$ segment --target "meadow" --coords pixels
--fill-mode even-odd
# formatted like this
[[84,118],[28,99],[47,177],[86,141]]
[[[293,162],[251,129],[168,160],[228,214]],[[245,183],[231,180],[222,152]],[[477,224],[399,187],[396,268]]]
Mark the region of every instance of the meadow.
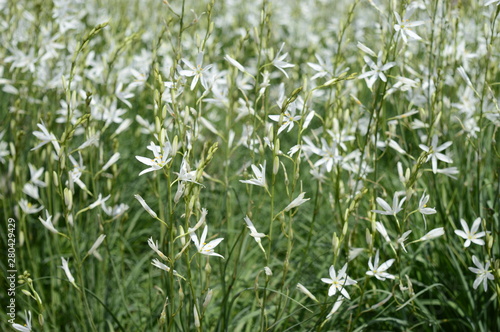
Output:
[[0,331],[232,331],[500,331],[500,213],[500,110],[499,106],[500,58],[498,19],[500,0],[256,0],[139,0],[0,0],[0,182],[1,244]]

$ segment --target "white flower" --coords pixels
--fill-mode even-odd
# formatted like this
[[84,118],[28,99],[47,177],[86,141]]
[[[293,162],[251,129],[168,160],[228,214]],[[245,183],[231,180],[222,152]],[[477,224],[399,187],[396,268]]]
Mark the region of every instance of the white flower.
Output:
[[47,185],[44,181],[40,180],[40,177],[43,175],[44,169],[43,167],[38,169],[34,166],[32,164],[28,164],[29,169],[30,173],[30,182],[37,186],[38,187],[46,187]]
[[456,180],[458,178],[453,175],[460,173],[457,167],[448,167],[450,168],[438,169],[437,168],[436,173],[443,174],[451,178]]
[[23,186],[22,192],[27,195],[37,200],[41,199],[40,198],[39,194],[38,187],[28,182]]
[[114,153],[106,164],[102,167],[101,171],[105,171],[106,170],[118,161],[120,157],[120,153]]
[[500,5],[500,0],[491,0],[487,1],[484,5],[484,6],[488,6],[492,4],[496,5],[496,6]]
[[19,206],[20,206],[24,213],[28,214],[32,214],[37,213],[43,209],[44,207],[43,205],[39,206],[38,205],[34,205],[29,202],[25,199],[21,199],[19,202]]
[[402,206],[406,199],[406,197],[404,197],[400,202],[399,200],[399,196],[398,192],[395,192],[393,196],[393,203],[392,207],[384,200],[382,198],[378,197],[376,199],[377,203],[385,210],[372,210],[372,213],[373,212],[384,215],[394,215],[394,216],[402,210]]
[[280,56],[280,54],[284,46],[284,42],[282,44],[274,59],[272,60],[272,64],[282,72],[284,73],[287,78],[289,78],[288,74],[285,72],[284,68],[290,68],[296,66],[285,61],[283,60],[288,56],[288,52]]
[[418,240],[419,241],[424,241],[436,238],[441,236],[445,234],[444,228],[442,227],[438,228],[436,228],[430,231]]
[[58,232],[55,228],[52,223],[52,217],[49,213],[47,209],[46,212],[46,220],[42,219],[42,217],[39,217],[39,219],[42,223],[44,227],[45,227],[51,232],[57,234]]
[[250,236],[252,236],[258,244],[262,251],[265,253],[265,249],[263,247],[261,243],[261,238],[267,236],[263,233],[258,233],[252,222],[247,215],[246,215],[244,219],[247,225],[247,226],[250,230]]
[[62,266],[60,266],[64,271],[67,277],[70,282],[71,283],[76,286],[74,277],[72,275],[71,271],[69,270],[68,261],[66,261],[62,256],[61,258],[62,262]]
[[420,143],[419,147],[426,152],[430,152],[429,157],[428,155],[427,161],[431,158],[433,174],[437,174],[437,161],[439,160],[443,161],[447,163],[451,163],[453,162],[451,158],[441,153],[440,152],[452,145],[451,141],[445,143],[437,147],[438,140],[438,136],[434,134],[431,144],[430,148]]
[[473,254],[472,258],[473,262],[476,266],[478,268],[468,267],[470,271],[478,275],[475,280],[473,284],[473,289],[477,289],[480,284],[483,283],[484,292],[485,291],[487,291],[487,286],[488,288],[487,281],[490,280],[494,280],[494,277],[489,270],[490,262],[486,262],[484,266]]
[[209,226],[205,225],[204,229],[200,238],[199,240],[197,236],[191,228],[188,230],[190,234],[191,238],[191,239],[195,245],[199,253],[202,254],[210,256],[216,256],[224,258],[223,256],[214,252],[214,248],[224,239],[222,238],[218,238],[209,242],[210,243],[205,243],[208,231],[208,227]]
[[[152,260],[152,265],[167,272],[170,272],[171,268],[161,262],[156,258]],[[173,270],[173,275],[179,277],[183,279],[185,279],[184,277],[179,274],[178,273],[176,270]]]
[[297,289],[298,289],[307,296],[311,299],[316,302],[319,302],[315,296],[304,286],[302,284],[298,283],[297,285]]
[[[407,43],[408,39],[409,38],[415,40],[420,40],[422,39],[419,35],[414,32],[413,32],[411,28],[424,24],[424,22],[422,21],[418,21],[410,22],[407,18],[410,14],[405,15],[404,19],[402,20],[400,16],[397,12],[394,12],[394,16],[395,15],[397,20],[397,24],[394,25],[394,29],[396,30],[396,33],[400,33],[405,43]],[[411,11],[408,12],[411,14]]]
[[158,241],[155,243],[152,237],[148,239],[148,244],[152,250],[156,252],[163,260],[167,261],[169,259],[159,250]]
[[337,300],[334,304],[328,315],[326,316],[326,320],[329,320],[338,310],[343,302],[344,298],[341,296],[339,296]]
[[[69,180],[75,183],[83,190],[87,191],[87,187],[86,186],[80,179],[86,167],[83,164],[83,159],[81,154],[79,151],[79,162],[76,161],[72,155],[69,155],[70,162],[72,163],[73,169],[69,171],[70,178],[72,178]],[[72,184],[71,187],[72,189]]]
[[208,65],[204,67],[202,66],[203,62],[203,52],[199,52],[197,56],[196,65],[194,65],[189,61],[185,59],[182,59],[183,63],[190,69],[186,70],[182,70],[178,73],[182,76],[190,77],[194,76],[194,77],[191,83],[190,89],[193,90],[196,86],[199,79],[206,90],[208,86],[207,82],[206,73],[213,65]]
[[433,208],[428,208],[426,204],[429,201],[430,195],[425,195],[425,191],[419,202],[419,204],[418,211],[421,213],[424,220],[424,225],[425,229],[427,228],[425,215],[429,215],[437,213],[435,212],[437,211]]
[[40,131],[34,131],[33,133],[38,139],[42,141],[42,142],[35,147],[31,149],[31,151],[35,150],[41,147],[50,142],[52,143],[57,154],[58,156],[60,152],[60,146],[54,134],[49,132],[45,126],[45,125],[42,121],[42,123],[36,125],[42,130]]
[[366,272],[367,275],[374,276],[378,279],[384,281],[382,280],[389,279],[395,279],[394,275],[390,274],[386,272],[385,271],[394,263],[395,259],[391,259],[383,263],[379,266],[379,250],[377,250],[373,264],[372,263],[372,259],[370,256],[368,264],[370,270]]
[[382,236],[387,242],[390,242],[390,238],[389,237],[386,229],[384,225],[380,222],[376,222],[376,229]]
[[254,174],[254,178],[249,180],[240,180],[240,182],[259,186],[266,188],[267,188],[265,172],[266,165],[266,161],[264,161],[263,165],[259,165],[260,169],[256,166],[255,165],[251,165]]
[[277,133],[278,135],[283,131],[288,128],[287,132],[290,132],[291,130],[294,126],[294,122],[299,121],[302,117],[299,115],[295,115],[296,109],[294,108],[290,108],[290,110],[286,110],[282,115],[269,115],[269,118],[274,121],[279,123],[281,116],[283,117],[282,120],[281,125],[279,128]]
[[32,326],[31,322],[32,318],[31,311],[29,311],[28,310],[27,315],[25,311],[26,319],[26,323],[24,326],[16,323],[12,324],[12,328],[13,328],[18,331],[25,332],[31,332],[32,330]]
[[426,204],[429,201],[430,195],[425,195],[425,191],[419,202],[419,205],[418,210],[421,214],[426,215],[435,214],[436,212],[437,211],[433,208],[428,208]]
[[170,267],[161,262],[156,258],[152,260],[152,265],[167,272],[170,272]]
[[102,198],[102,194],[99,194],[98,197],[95,202],[94,202],[87,207],[87,209],[92,209],[100,205],[101,205],[110,198],[110,195],[109,195],[104,198]]
[[339,153],[339,149],[337,148],[337,144],[334,140],[331,145],[327,143],[325,139],[322,138],[321,141],[322,145],[321,149],[313,147],[312,151],[320,156],[322,158],[315,162],[314,166],[316,167],[322,165],[326,168],[327,172],[331,172],[334,165],[338,164],[342,161],[342,157]]
[[232,65],[242,72],[247,72],[245,68],[237,61],[228,55],[226,54],[224,58],[227,61]]
[[101,234],[97,239],[89,250],[87,254],[88,255],[95,255],[99,260],[100,256],[96,251],[102,243],[104,240],[106,236],[105,234]]
[[387,78],[383,72],[395,66],[396,64],[395,62],[391,62],[384,64],[382,62],[382,52],[379,52],[376,65],[368,56],[364,56],[365,63],[372,69],[369,71],[367,71],[357,77],[361,79],[365,78],[368,86],[371,89],[373,85],[379,77],[382,81],[386,82]]
[[140,195],[137,194],[133,196],[139,201],[139,202],[146,211],[147,212],[151,215],[150,216],[156,219],[158,218],[156,213],[154,212]]
[[405,247],[404,243],[407,239],[409,235],[412,231],[413,230],[409,230],[402,234],[397,240],[397,244],[401,245],[402,248],[406,253],[407,251]]
[[101,208],[102,206],[103,211],[109,216],[113,217],[117,217],[121,215],[126,212],[129,208],[130,207],[126,204],[122,203],[118,205],[111,207],[106,206],[105,202],[103,202]]
[[332,296],[336,294],[338,289],[344,297],[350,299],[349,295],[345,289],[345,286],[356,284],[357,282],[346,275],[347,264],[345,264],[338,273],[337,275],[333,264],[329,269],[330,278],[322,278],[321,281],[331,285],[328,292],[328,296]]
[[302,192],[299,196],[292,201],[284,210],[284,212],[286,212],[292,209],[301,205],[309,200],[309,198],[305,199],[304,198],[305,192]]
[[154,158],[152,159],[140,156],[135,156],[137,160],[146,165],[150,167],[140,172],[139,176],[143,174],[161,169],[172,159],[169,156],[171,152],[171,148],[169,143],[166,143],[162,148],[152,142],[147,148],[153,152]]
[[470,247],[471,242],[483,246],[485,243],[485,241],[479,238],[486,236],[486,232],[481,232],[477,233],[478,230],[481,223],[481,219],[480,217],[474,220],[471,230],[470,230],[465,220],[461,219],[461,223],[463,230],[454,230],[455,234],[465,239],[464,247]]

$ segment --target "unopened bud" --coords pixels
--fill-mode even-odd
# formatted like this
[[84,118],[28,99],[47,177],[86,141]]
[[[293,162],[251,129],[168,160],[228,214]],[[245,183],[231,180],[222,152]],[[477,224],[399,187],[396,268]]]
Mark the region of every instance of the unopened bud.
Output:
[[280,164],[279,161],[279,157],[277,156],[275,156],[273,163],[273,174],[276,175],[278,173]]
[[210,303],[213,296],[213,291],[212,289],[208,289],[208,290],[207,294],[203,303],[203,307],[206,308],[207,308]]
[[53,179],[53,182],[55,187],[58,187],[59,185],[58,177],[56,172],[54,170],[52,175]]
[[65,204],[67,208],[68,211],[71,211],[72,209],[73,199],[73,195],[72,191],[67,188],[65,188],[64,191],[64,198]]

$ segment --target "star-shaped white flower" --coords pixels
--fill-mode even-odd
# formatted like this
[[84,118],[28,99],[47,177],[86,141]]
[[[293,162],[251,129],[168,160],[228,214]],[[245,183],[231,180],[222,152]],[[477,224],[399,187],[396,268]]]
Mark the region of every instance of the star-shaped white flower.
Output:
[[35,150],[41,147],[50,142],[53,146],[58,156],[60,152],[60,146],[56,137],[53,133],[49,132],[44,123],[43,122],[39,124],[36,125],[40,128],[41,131],[34,131],[33,134],[35,136],[42,142],[38,144],[38,145],[31,149],[31,151]]
[[191,83],[190,89],[193,91],[200,79],[202,84],[205,89],[208,87],[206,73],[214,65],[208,65],[203,68],[203,59],[204,53],[200,51],[197,56],[196,65],[194,65],[189,61],[185,59],[181,59],[184,63],[189,69],[185,70],[182,70],[178,73],[182,76],[190,77],[194,76],[194,77]]
[[473,254],[472,258],[473,262],[476,266],[478,268],[468,267],[470,271],[478,275],[475,280],[473,284],[473,289],[477,289],[480,284],[483,283],[484,292],[485,291],[487,291],[487,281],[492,279],[493,281],[494,277],[489,270],[490,264],[490,262],[486,262],[484,266]]
[[[13,328],[18,331],[23,332],[31,332],[32,330],[32,325],[31,320],[32,322],[32,316],[31,311],[28,311],[26,317],[26,323],[24,326],[16,323],[12,324],[12,328]],[[26,315],[26,310],[25,313]]]
[[478,230],[481,223],[481,218],[477,218],[473,223],[472,227],[470,230],[465,220],[461,219],[461,223],[463,230],[454,230],[455,234],[465,239],[464,247],[470,247],[471,242],[483,246],[485,243],[485,241],[479,238],[486,236],[486,232],[481,232],[477,233]]
[[451,158],[440,152],[452,145],[451,140],[437,147],[438,141],[438,136],[434,134],[431,144],[430,148],[420,143],[419,147],[426,152],[430,152],[429,157],[428,155],[427,161],[431,158],[433,174],[437,174],[437,161],[439,160],[443,161],[447,163],[452,163],[453,161]]
[[356,284],[357,282],[346,275],[347,263],[341,268],[337,275],[333,264],[329,269],[330,278],[322,278],[321,281],[331,285],[328,292],[328,296],[332,296],[336,294],[338,289],[344,297],[350,299],[349,295],[345,289],[345,286]]
[[283,72],[286,77],[289,78],[288,74],[285,72],[284,68],[291,68],[295,66],[295,65],[289,63],[283,60],[288,56],[288,52],[282,55],[279,54],[283,51],[284,43],[282,43],[282,44],[274,59],[272,60],[272,64],[278,69],[282,72]]
[[411,28],[422,25],[425,23],[422,21],[418,21],[410,22],[406,17],[410,16],[407,14],[402,20],[400,16],[397,12],[394,12],[395,17],[396,15],[397,24],[394,25],[394,29],[396,30],[396,33],[400,33],[403,40],[406,44],[408,42],[408,38],[411,39],[416,40],[420,40],[422,39],[419,35],[414,32],[413,32]]
[[397,64],[394,62],[389,62],[383,65],[383,59],[382,52],[379,52],[377,60],[377,63],[373,62],[368,56],[364,56],[364,60],[371,70],[365,72],[358,76],[359,80],[360,79],[366,78],[367,86],[371,89],[373,85],[379,77],[383,82],[387,82],[387,77],[383,72],[395,66]]
[[199,253],[205,255],[212,256],[216,256],[224,258],[223,256],[214,252],[214,248],[224,239],[222,238],[218,238],[209,242],[210,243],[205,243],[208,231],[208,227],[209,226],[205,225],[204,229],[200,238],[199,240],[197,236],[191,228],[188,230],[190,234],[191,239],[195,245]]
[[372,210],[372,212],[385,215],[394,215],[394,216],[402,210],[402,206],[406,199],[406,197],[404,197],[400,202],[399,197],[399,196],[397,192],[395,192],[393,196],[393,203],[392,207],[384,200],[382,198],[378,197],[376,199],[377,203],[385,210]]
[[256,166],[255,165],[251,165],[254,174],[254,178],[249,180],[240,180],[240,182],[259,186],[266,188],[267,188],[265,172],[266,165],[266,161],[264,161],[263,165],[259,165],[260,169]]
[[372,263],[372,259],[370,256],[368,264],[370,270],[366,272],[367,275],[374,276],[378,279],[384,281],[382,280],[389,279],[393,279],[396,277],[395,276],[386,272],[385,271],[394,263],[395,259],[391,259],[383,263],[379,266],[379,250],[377,250],[373,264]]
[[162,148],[152,142],[151,142],[147,149],[151,150],[154,154],[154,158],[152,159],[140,156],[135,156],[137,160],[146,165],[150,167],[140,172],[139,176],[143,174],[161,169],[172,159],[169,157],[171,150],[170,143],[165,144]]

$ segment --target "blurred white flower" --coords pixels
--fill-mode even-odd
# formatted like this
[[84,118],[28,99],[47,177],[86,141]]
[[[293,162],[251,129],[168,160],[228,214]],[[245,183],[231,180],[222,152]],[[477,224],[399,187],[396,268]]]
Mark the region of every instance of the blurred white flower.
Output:
[[248,216],[245,216],[244,221],[246,222],[247,226],[250,230],[250,236],[252,236],[258,244],[261,249],[264,253],[266,253],[264,248],[263,247],[261,242],[261,238],[267,236],[263,233],[261,233],[257,232],[257,231],[251,220],[250,220]]
[[94,243],[87,253],[87,255],[94,255],[97,259],[102,260],[102,258],[96,251],[102,243],[106,237],[106,235],[105,234],[101,234]]
[[452,159],[444,154],[439,153],[452,145],[451,141],[445,143],[437,147],[438,141],[438,136],[434,135],[432,139],[431,145],[432,146],[428,147],[420,143],[419,147],[424,151],[429,153],[427,160],[431,159],[433,173],[436,174],[437,172],[437,161],[439,160],[443,161],[447,163],[453,163]]
[[402,234],[397,240],[397,244],[399,244],[406,253],[407,251],[405,247],[404,243],[407,239],[409,235],[412,231],[413,230],[409,230]]
[[305,192],[301,192],[298,197],[293,200],[284,210],[284,212],[286,212],[292,209],[301,205],[309,200],[309,198],[305,199],[304,198]]
[[436,214],[436,210],[433,208],[428,208],[427,205],[426,205],[430,198],[430,195],[425,195],[425,192],[424,192],[419,202],[419,203],[418,211],[421,213],[424,220],[424,226],[426,230],[427,228],[425,215],[427,215]]
[[477,289],[480,284],[483,283],[484,292],[485,290],[486,292],[488,287],[487,282],[489,280],[494,280],[494,277],[489,270],[490,264],[490,262],[486,261],[484,266],[473,254],[472,259],[473,262],[477,268],[469,267],[468,268],[470,271],[478,275],[475,280],[473,284],[473,289]]
[[315,296],[304,286],[302,284],[298,283],[297,285],[297,289],[303,293],[311,299],[316,302],[319,302]]
[[110,198],[110,195],[107,196],[103,198],[101,192],[98,196],[98,197],[95,202],[94,202],[87,207],[88,210],[93,209],[98,206],[103,204],[105,202]]
[[108,161],[102,168],[101,171],[105,171],[106,170],[118,161],[120,157],[120,153],[114,153]]
[[249,180],[240,180],[240,182],[259,186],[263,187],[267,189],[266,178],[265,172],[266,166],[266,161],[264,161],[263,165],[259,165],[260,169],[256,166],[255,165],[251,165],[254,174],[254,178]]
[[387,242],[390,242],[390,238],[389,237],[386,229],[384,225],[380,222],[376,222],[376,229],[382,236]]
[[406,199],[406,197],[404,197],[400,202],[398,192],[395,192],[393,196],[393,203],[392,207],[384,200],[382,198],[378,197],[376,199],[377,203],[385,210],[372,210],[372,213],[373,212],[384,215],[394,215],[394,216],[402,210],[402,206]]
[[62,257],[61,256],[62,266],[60,266],[64,271],[68,279],[74,286],[78,288],[75,283],[75,280],[73,276],[72,275],[71,271],[69,270],[68,261],[67,261]]
[[328,315],[326,316],[326,320],[332,319],[331,318],[338,310],[342,304],[344,300],[345,299],[341,296],[339,296],[337,300],[334,304]]
[[31,151],[36,150],[41,147],[50,142],[51,142],[58,156],[60,152],[60,146],[54,134],[48,131],[43,122],[39,124],[36,125],[40,128],[41,131],[34,131],[33,134],[34,135],[42,142],[38,144],[38,145],[31,149]]
[[411,10],[406,13],[402,21],[400,15],[396,12],[394,12],[397,22],[394,26],[395,32],[400,34],[404,42],[407,43],[409,38],[415,40],[421,40],[422,38],[411,29],[414,27],[419,26],[425,23],[422,21],[416,21],[410,22],[408,19],[412,12]]
[[199,51],[196,61],[196,66],[186,59],[182,59],[183,63],[189,68],[184,70],[180,70],[179,74],[182,76],[193,77],[190,87],[193,91],[200,79],[202,86],[206,89],[208,88],[206,72],[214,65],[210,65],[203,67],[203,59],[204,53]]
[[168,261],[168,259],[166,255],[165,255],[159,250],[158,241],[155,243],[152,237],[148,239],[148,244],[152,250],[156,252],[163,260]]
[[379,52],[377,60],[377,63],[374,63],[368,56],[364,56],[364,60],[371,70],[365,72],[358,76],[359,79],[366,79],[367,86],[371,89],[373,85],[379,77],[382,81],[387,82],[387,77],[383,72],[395,66],[397,64],[394,62],[389,62],[383,65],[383,57],[382,52]]
[[32,322],[32,316],[31,311],[28,311],[26,315],[26,311],[25,310],[26,319],[26,323],[24,326],[16,323],[12,324],[12,328],[13,328],[18,331],[25,332],[31,332],[32,330],[32,325],[31,320]]
[[274,59],[272,60],[272,64],[278,69],[282,72],[283,72],[286,77],[289,78],[288,74],[285,72],[284,68],[290,68],[296,66],[285,61],[284,60],[288,55],[288,53],[281,55],[280,54],[282,51],[285,43],[282,43],[282,44]]
[[27,214],[33,214],[37,213],[43,209],[44,207],[43,205],[39,206],[38,205],[34,205],[29,202],[25,199],[20,199],[19,204],[19,205],[24,213]]
[[419,241],[424,241],[436,238],[441,236],[445,234],[444,228],[442,227],[438,227],[440,228],[436,228],[430,231],[418,240]]
[[158,218],[156,213],[154,212],[140,195],[137,194],[133,196],[138,200],[141,205],[150,215],[152,217],[156,219]]
[[500,5],[500,0],[490,0],[488,1],[483,5],[486,6],[492,5],[492,4],[497,6]]
[[55,228],[52,223],[52,217],[49,213],[48,210],[45,210],[46,214],[46,220],[42,219],[41,215],[40,217],[39,215],[39,219],[45,228],[46,228],[51,232],[57,234],[58,232]]

